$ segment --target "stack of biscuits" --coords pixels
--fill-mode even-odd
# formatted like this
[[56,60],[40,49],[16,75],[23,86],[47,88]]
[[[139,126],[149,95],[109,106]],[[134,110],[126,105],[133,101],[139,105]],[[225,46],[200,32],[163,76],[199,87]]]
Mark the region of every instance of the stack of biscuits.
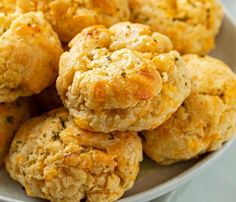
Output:
[[29,196],[42,198],[55,202],[73,202],[77,201],[100,202],[110,202],[118,200],[128,190],[132,188],[139,172],[144,153],[158,164],[167,165],[196,158],[202,154],[220,149],[225,142],[232,138],[236,130],[236,77],[229,67],[220,60],[206,55],[215,47],[215,38],[221,26],[223,15],[221,5],[215,0],[36,0],[0,0],[0,165],[4,164],[11,177],[22,185]]

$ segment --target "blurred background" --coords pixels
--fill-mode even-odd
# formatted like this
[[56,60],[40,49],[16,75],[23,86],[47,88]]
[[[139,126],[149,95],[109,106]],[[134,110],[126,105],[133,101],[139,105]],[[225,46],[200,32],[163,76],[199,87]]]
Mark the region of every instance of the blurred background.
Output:
[[233,14],[236,22],[236,0],[222,0],[223,4],[227,7],[226,8],[231,12],[232,16]]

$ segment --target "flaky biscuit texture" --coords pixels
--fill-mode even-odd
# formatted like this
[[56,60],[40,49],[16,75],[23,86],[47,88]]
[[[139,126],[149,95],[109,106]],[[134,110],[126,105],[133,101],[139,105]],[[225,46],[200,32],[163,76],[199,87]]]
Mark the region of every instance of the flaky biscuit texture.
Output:
[[131,21],[133,22],[146,24],[151,26],[154,30],[164,34],[168,36],[172,41],[176,50],[183,54],[190,53],[204,54],[207,53],[214,48],[215,44],[215,37],[219,30],[223,17],[223,10],[221,6],[217,0],[130,0],[131,16]]
[[173,116],[157,129],[152,131],[147,131],[143,133],[144,137],[143,144],[145,153],[157,162],[161,164],[169,164],[198,157],[201,154],[220,149],[225,142],[232,138],[236,130],[236,75],[222,62],[209,56],[201,57],[194,55],[185,55],[184,58],[187,64],[188,71],[192,84],[192,91],[189,97],[185,100],[183,104]]
[[52,29],[50,24],[45,19],[42,13],[38,12],[31,12],[15,18],[9,24],[9,20],[8,16],[2,16],[2,20],[6,19],[6,23],[4,24],[5,30],[4,28],[0,37],[0,102],[11,102],[22,96],[28,96],[39,93],[54,82],[57,76],[59,58],[62,52],[61,44],[56,34]]
[[63,42],[68,42],[78,33],[84,28],[92,25],[101,24],[109,27],[110,26],[121,21],[129,21],[129,9],[128,0],[71,0],[17,0],[17,11],[23,13],[31,11],[42,11],[48,20],[52,25],[54,29],[58,34],[60,38]]
[[60,61],[59,76],[57,80],[57,88],[62,100],[79,127],[89,130],[94,131],[108,132],[117,130],[122,131],[140,131],[146,129],[154,129],[166,120],[179,107],[190,91],[190,84],[189,80],[186,76],[186,69],[182,57],[175,51],[171,51],[172,45],[169,39],[165,36],[152,31],[151,28],[145,25],[128,23],[119,23],[113,26],[108,29],[102,26],[93,26],[85,29],[72,40],[69,45],[70,50],[61,56]]
[[32,104],[30,99],[26,98],[22,98],[12,103],[1,103],[0,106],[0,166],[4,163],[4,159],[9,149],[11,140],[12,140],[13,136],[16,132],[20,125],[28,119],[35,114],[35,106]]
[[136,132],[116,132],[107,134],[103,133],[93,133],[82,130],[77,127],[65,109],[61,108],[53,111],[43,116],[30,120],[23,125],[17,133],[14,139],[8,156],[6,162],[6,167],[12,178],[20,182],[25,188],[28,195],[47,199],[51,201],[60,202],[72,202],[84,199],[89,202],[99,201],[104,202],[114,201],[123,195],[124,192],[132,187],[139,171],[139,164],[142,159],[142,146],[141,141]]

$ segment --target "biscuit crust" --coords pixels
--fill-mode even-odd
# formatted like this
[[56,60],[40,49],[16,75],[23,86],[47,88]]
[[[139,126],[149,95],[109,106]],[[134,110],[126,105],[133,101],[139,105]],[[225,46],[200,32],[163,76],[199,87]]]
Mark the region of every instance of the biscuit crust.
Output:
[[15,11],[16,7],[16,0],[0,0],[0,12],[7,13],[11,13]]
[[60,108],[40,117],[35,118],[25,123],[17,133],[12,143],[10,151],[6,161],[6,167],[12,178],[20,182],[25,188],[28,195],[47,199],[51,201],[64,202],[72,202],[84,199],[88,201],[114,201],[123,195],[124,192],[132,187],[139,171],[139,164],[142,159],[142,146],[141,141],[136,132],[116,132],[108,134],[100,133],[93,133],[79,129],[69,116],[68,112],[64,108]]
[[0,106],[0,166],[4,163],[4,159],[9,149],[11,140],[12,140],[13,136],[16,132],[20,125],[28,119],[35,113],[35,109],[33,105],[31,104],[31,100],[27,98],[23,98],[16,101],[12,103],[1,103]]
[[189,97],[185,100],[183,104],[174,115],[156,130],[143,132],[144,140],[143,142],[144,152],[150,157],[160,164],[171,164],[176,162],[195,158],[204,153],[217,150],[221,148],[222,144],[232,138],[236,130],[236,75],[222,62],[209,56],[201,57],[194,55],[185,55],[184,58],[187,64],[188,71],[192,84],[192,91]]
[[51,24],[59,36],[61,41],[65,42],[69,42],[72,38],[84,28],[92,25],[101,24],[109,27],[114,24],[121,21],[129,21],[129,9],[128,0],[84,0],[21,0],[17,0],[17,10],[24,13],[31,11],[42,11],[45,15],[47,19]]
[[131,21],[133,22],[146,24],[151,26],[154,30],[166,35],[170,38],[173,43],[175,49],[184,54],[188,53],[205,54],[214,48],[215,44],[215,37],[219,30],[223,17],[223,10],[221,6],[217,0],[130,0],[131,16]]
[[70,51],[63,54],[60,59],[59,76],[57,80],[57,89],[65,106],[68,108],[76,123],[80,127],[92,131],[108,132],[117,130],[122,131],[140,131],[146,129],[154,129],[166,120],[179,107],[190,91],[190,83],[186,75],[185,65],[180,55],[175,51],[171,51],[172,45],[169,39],[165,36],[152,31],[151,28],[145,25],[128,23],[119,23],[113,26],[108,29],[103,26],[93,26],[85,29],[72,40],[69,45]]
[[54,82],[57,76],[59,58],[62,52],[61,44],[57,36],[53,31],[49,23],[44,18],[42,13],[31,12],[18,17],[9,23],[9,18],[5,16],[7,23],[3,26],[7,27],[0,37],[0,103],[5,102],[11,102],[22,96],[30,96],[39,93]]

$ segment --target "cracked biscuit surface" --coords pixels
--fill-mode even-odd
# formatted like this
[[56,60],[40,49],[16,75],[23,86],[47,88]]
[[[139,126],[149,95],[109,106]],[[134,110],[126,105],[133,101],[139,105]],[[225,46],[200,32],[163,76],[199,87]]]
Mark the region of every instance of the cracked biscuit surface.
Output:
[[173,114],[171,118],[158,128],[156,130],[143,132],[144,138],[143,142],[144,152],[150,157],[160,164],[169,164],[194,158],[203,153],[213,151],[221,148],[222,144],[231,138],[235,132],[236,126],[236,75],[222,62],[209,56],[201,57],[194,55],[185,55],[184,58],[187,64],[188,71],[192,84],[192,91],[189,97],[184,102],[177,112]]
[[55,81],[57,75],[59,58],[62,52],[61,44],[57,36],[53,31],[50,24],[43,17],[42,13],[31,12],[15,18],[11,21],[12,16],[0,16],[0,20],[6,20],[4,25],[5,29],[3,29],[0,38],[0,102],[10,102],[14,101],[19,97],[40,93],[44,89]]
[[32,119],[25,123],[18,131],[12,143],[8,157],[6,159],[6,167],[12,178],[20,182],[25,188],[28,195],[47,199],[51,201],[64,202],[70,202],[79,201],[83,199],[87,201],[114,201],[123,195],[124,192],[132,187],[139,171],[139,165],[142,158],[142,146],[141,141],[136,132],[116,132],[108,134],[102,133],[93,133],[79,129],[70,117],[66,109],[61,108],[50,112],[43,116]]
[[57,88],[64,104],[68,108],[76,123],[80,127],[92,131],[108,132],[117,130],[122,131],[140,131],[146,129],[154,129],[162,123],[179,107],[190,91],[190,84],[189,80],[186,76],[186,69],[182,57],[175,51],[171,51],[172,45],[169,39],[165,36],[152,31],[150,27],[145,25],[128,23],[118,23],[108,29],[102,26],[93,26],[85,29],[72,40],[69,45],[70,50],[62,55],[60,61],[59,76],[57,80]]
[[168,36],[172,41],[176,50],[183,54],[187,53],[191,53],[204,54],[208,52],[214,48],[215,44],[215,37],[219,30],[223,17],[223,12],[221,6],[217,0],[130,0],[131,16],[131,21],[133,22],[146,24],[151,26],[154,30],[164,34]]
[[0,106],[0,166],[4,163],[4,159],[6,154],[9,149],[11,140],[12,140],[13,136],[22,123],[26,121],[28,119],[33,115],[35,110],[33,105],[31,103],[30,99],[26,98],[22,98],[12,103],[1,103]]
[[98,24],[102,24],[108,27],[118,22],[123,21],[129,21],[129,9],[128,0],[71,0],[17,0],[17,9],[19,12],[38,11],[42,11],[45,15],[47,19],[52,25],[54,29],[58,34],[60,38],[63,42],[68,42],[78,33],[84,28],[93,25]]

